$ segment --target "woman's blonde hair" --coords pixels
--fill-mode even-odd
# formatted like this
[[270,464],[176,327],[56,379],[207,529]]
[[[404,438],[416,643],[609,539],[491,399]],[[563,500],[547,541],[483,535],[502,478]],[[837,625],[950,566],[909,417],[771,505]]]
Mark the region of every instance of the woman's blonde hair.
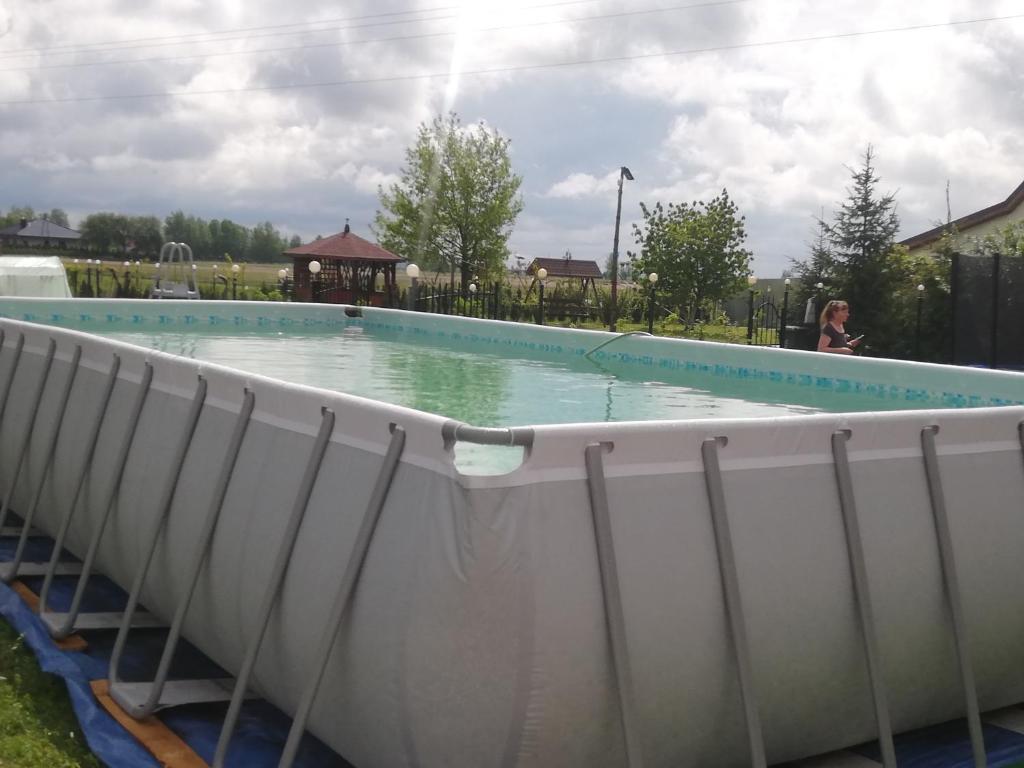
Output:
[[830,322],[837,312],[843,309],[848,309],[848,303],[844,300],[829,300],[826,304],[820,316],[820,327],[824,327],[829,322]]

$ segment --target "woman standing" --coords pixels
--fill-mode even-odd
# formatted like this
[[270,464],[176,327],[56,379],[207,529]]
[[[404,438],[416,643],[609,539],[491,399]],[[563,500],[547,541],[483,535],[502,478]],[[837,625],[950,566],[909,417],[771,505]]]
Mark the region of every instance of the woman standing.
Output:
[[826,305],[820,317],[821,334],[817,346],[817,351],[821,352],[843,354],[853,354],[855,349],[861,342],[862,336],[851,340],[845,329],[844,325],[850,314],[849,306],[847,302],[840,300],[831,300]]

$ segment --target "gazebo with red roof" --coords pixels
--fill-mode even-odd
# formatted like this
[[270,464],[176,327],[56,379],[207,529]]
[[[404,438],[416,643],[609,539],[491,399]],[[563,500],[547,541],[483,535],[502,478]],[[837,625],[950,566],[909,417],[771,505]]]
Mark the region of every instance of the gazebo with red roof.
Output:
[[[580,280],[580,288],[582,296],[587,294],[588,285],[596,300],[597,292],[595,281],[603,276],[600,268],[596,261],[588,260],[575,260],[568,254],[563,258],[535,258],[526,269],[529,274],[535,275],[538,269],[543,268],[547,270],[548,277],[554,279],[564,278]],[[536,279],[529,289],[528,295],[533,289]]]
[[[284,255],[292,257],[295,284],[294,295],[296,300],[344,304],[364,304],[382,306],[394,304],[396,285],[396,266],[402,259],[377,245],[352,233],[347,221],[343,232],[285,251]],[[314,283],[308,265],[315,260],[321,264],[321,270]],[[378,274],[383,276],[383,290],[378,290],[377,283]]]

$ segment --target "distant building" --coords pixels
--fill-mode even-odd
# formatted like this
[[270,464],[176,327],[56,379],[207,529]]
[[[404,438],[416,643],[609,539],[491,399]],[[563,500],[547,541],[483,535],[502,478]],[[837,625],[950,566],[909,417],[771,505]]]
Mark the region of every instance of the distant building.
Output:
[[[396,267],[403,261],[400,257],[353,233],[347,222],[342,232],[284,251],[284,255],[292,258],[296,300],[346,304],[364,303],[374,306],[391,306],[396,298]],[[314,260],[320,265],[320,272],[314,276],[309,268]],[[383,276],[383,291],[377,288],[377,275]]]
[[980,238],[994,233],[1006,225],[1016,221],[1024,220],[1024,182],[1010,194],[1006,200],[952,221],[950,225],[942,225],[899,242],[911,252],[931,252],[939,243],[947,229],[955,229],[957,241]]
[[78,231],[56,224],[45,217],[32,220],[23,219],[17,224],[0,229],[0,245],[17,246],[63,248],[76,245],[82,236]]

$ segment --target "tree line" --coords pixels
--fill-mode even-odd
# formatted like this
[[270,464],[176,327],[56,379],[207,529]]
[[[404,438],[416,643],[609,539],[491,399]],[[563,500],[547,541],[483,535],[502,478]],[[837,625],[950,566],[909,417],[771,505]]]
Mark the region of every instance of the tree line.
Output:
[[[868,145],[858,168],[850,168],[851,184],[830,218],[819,217],[816,237],[806,258],[792,261],[797,301],[843,298],[852,305],[851,328],[867,335],[868,354],[907,357],[918,344],[912,333],[919,307],[923,307],[923,358],[942,360],[949,320],[950,260],[955,246],[963,252],[1005,252],[1019,255],[1024,249],[1024,225],[1011,227],[997,237],[965,246],[952,232],[934,252],[912,254],[894,241],[899,225],[894,193],[880,193],[873,148]],[[522,208],[521,177],[513,171],[510,140],[483,123],[465,127],[453,112],[421,125],[412,146],[408,147],[398,181],[378,190],[379,206],[372,230],[383,247],[454,285],[458,276],[463,289],[475,281],[503,280],[511,256],[507,242]],[[640,203],[641,222],[632,226],[636,250],[628,253],[623,272],[637,279],[657,272],[658,301],[690,325],[714,314],[716,304],[745,289],[753,255],[746,247],[745,220],[725,189],[709,201]],[[189,243],[198,259],[220,259],[225,255],[252,262],[282,261],[281,252],[300,243],[298,236],[287,239],[268,221],[250,229],[226,219],[207,220],[177,211],[161,221],[155,217],[98,213],[87,216],[81,228],[86,246],[104,252],[154,254],[167,239]],[[33,218],[31,209],[12,209],[6,219]],[[57,223],[67,222],[64,212],[56,208],[48,214]]]
[[[116,256],[130,255],[134,258],[155,258],[164,243],[170,241],[187,243],[192,249],[195,258],[202,260],[222,260],[227,254],[234,260],[255,263],[290,262],[281,252],[303,244],[298,234],[287,238],[269,220],[250,228],[227,219],[205,219],[177,210],[161,221],[158,217],[103,212],[88,214],[78,228],[82,236],[81,247],[92,252]],[[44,216],[58,225],[69,227],[67,214],[59,208],[37,213],[29,206],[15,206],[5,215],[0,215],[0,227],[18,224],[22,219],[31,220]]]

